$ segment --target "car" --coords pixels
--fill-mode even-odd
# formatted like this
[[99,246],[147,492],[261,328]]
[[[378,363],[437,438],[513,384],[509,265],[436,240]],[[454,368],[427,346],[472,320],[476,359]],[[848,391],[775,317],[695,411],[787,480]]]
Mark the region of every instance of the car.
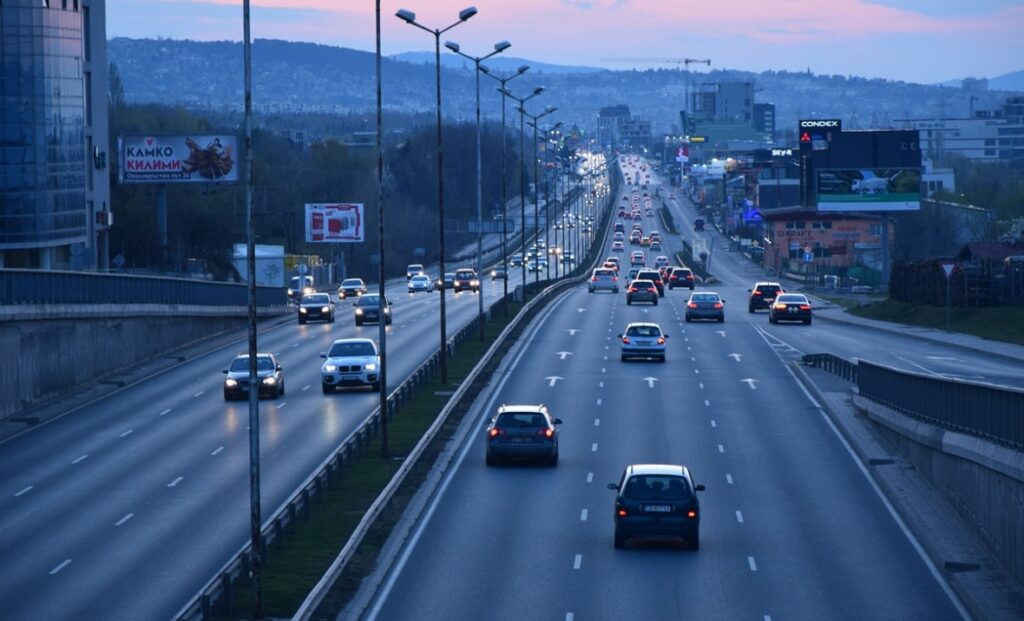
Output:
[[748,301],[748,312],[753,313],[759,309],[768,309],[779,294],[784,293],[782,286],[777,282],[758,282],[747,292],[751,294]]
[[769,319],[770,323],[778,323],[781,321],[800,321],[805,324],[812,324],[812,307],[808,298],[804,294],[788,293],[780,293],[775,299],[769,308]]
[[619,218],[623,218],[627,217],[627,213],[625,209],[619,209],[617,215]]
[[426,274],[425,267],[421,264],[409,264],[407,267],[407,281],[413,277],[418,275],[422,275]]
[[651,231],[650,234],[649,233],[652,243],[656,241],[660,242],[663,241],[659,231]]
[[545,405],[502,405],[489,423],[485,432],[486,453],[485,462],[487,466],[495,466],[500,459],[526,459],[539,460],[549,466],[556,466],[559,456],[558,425],[562,425],[562,420],[553,417]]
[[640,241],[640,245],[643,246],[649,246],[651,245],[651,241],[649,237],[650,236],[642,236]]
[[614,293],[619,293],[619,287],[617,271],[607,268],[597,268],[593,270],[591,279],[588,283],[588,292],[593,293],[599,290],[608,290]]
[[626,277],[625,284],[628,287],[631,282],[636,279],[639,272],[644,267],[632,267],[628,272]]
[[724,322],[725,317],[724,312],[724,307],[725,301],[717,292],[695,292],[691,294],[686,306],[685,317],[686,323],[696,319],[709,319]]
[[630,266],[643,266],[647,263],[645,257],[642,252],[633,252],[630,257]]
[[620,233],[625,234],[625,227],[623,223],[616,223],[613,228],[614,233]]
[[673,289],[677,287],[687,287],[692,291],[695,287],[695,280],[694,275],[691,269],[686,267],[674,267],[671,272],[668,280],[669,288]]
[[633,245],[637,245],[641,243],[642,235],[639,231],[635,230],[629,235],[629,242]]
[[565,251],[562,255],[561,260],[562,264],[571,264],[575,261],[573,251]]
[[[360,326],[366,323],[379,323],[380,319],[380,298],[379,294],[369,294],[359,298],[355,305],[354,315],[355,319],[355,325]],[[391,309],[392,304],[385,296],[384,305],[385,324],[390,325],[393,319]]]
[[701,218],[694,219],[693,225],[694,231],[699,232],[703,232],[705,229],[705,220]]
[[363,280],[359,278],[348,278],[343,280],[338,289],[338,297],[341,301],[347,298],[358,297],[366,293],[367,293],[367,288]]
[[326,360],[321,366],[322,392],[326,394],[334,392],[340,388],[369,386],[374,390],[380,390],[380,361],[379,352],[376,342],[367,338],[348,338],[334,341],[328,351],[319,355]]
[[540,266],[537,262],[531,260],[527,262],[526,268],[528,273],[538,273],[541,271]]
[[663,333],[658,323],[638,322],[627,324],[626,329],[623,334],[619,334],[621,360],[625,361],[631,358],[652,358],[665,363],[665,342],[670,335]]
[[467,290],[478,293],[480,289],[480,282],[474,269],[461,268],[456,270],[454,280],[453,291],[457,293],[461,291]]
[[422,275],[417,275],[410,279],[407,284],[409,293],[412,294],[418,292],[432,292],[434,288],[434,283],[426,274],[420,274]]
[[670,265],[670,259],[664,255],[660,255],[655,258],[654,263],[655,267],[659,268]]
[[609,261],[605,261],[601,267],[605,269],[613,270],[617,275],[619,271],[619,266],[617,262]]
[[657,289],[652,281],[639,278],[631,280],[626,292],[626,301],[627,305],[631,305],[635,302],[648,302],[658,306],[658,294]]
[[523,264],[523,255],[520,253],[515,253],[509,259],[511,267],[521,267]]
[[649,244],[650,251],[658,252],[662,250],[661,242],[656,240],[651,240]]
[[613,242],[624,242],[625,240],[625,236],[624,232],[620,231],[616,231],[613,235]]
[[582,231],[584,233],[591,233],[593,230],[592,225],[588,224],[587,224],[583,226]]
[[500,266],[497,266],[492,269],[490,274],[492,282],[496,280],[507,280],[507,272],[505,268]]
[[658,291],[659,297],[664,297],[664,282],[659,271],[652,269],[646,269],[640,271],[637,276],[638,279],[647,280],[652,280]]
[[298,302],[302,296],[316,292],[314,285],[314,281],[312,276],[297,276],[290,279],[290,285],[287,290],[287,296],[291,302]]
[[632,218],[634,222],[641,222],[643,218],[642,214],[638,212],[634,212]]
[[329,323],[333,323],[335,319],[335,305],[328,293],[313,293],[302,296],[297,311],[298,324],[303,324],[311,320],[323,320]]
[[453,288],[454,284],[454,272],[446,272],[443,277],[436,280],[434,284],[436,289],[440,290],[445,289],[449,289]]
[[614,252],[624,252],[624,245],[622,241],[613,241],[610,249]]
[[[285,386],[282,368],[273,354],[267,353],[257,353],[256,360],[257,364],[258,392],[259,397],[277,398],[285,394]],[[223,391],[225,401],[244,398],[248,398],[250,385],[249,362],[249,354],[239,354],[233,360],[229,368],[223,370],[225,377]]]
[[605,262],[615,263],[616,267],[616,272],[620,271],[620,261],[619,257],[613,255],[606,258]]
[[681,465],[659,464],[633,464],[626,467],[618,482],[608,484],[609,489],[616,491],[613,516],[614,528],[613,544],[616,549],[623,549],[630,538],[683,538],[691,550],[699,550],[701,512],[697,492],[705,491],[705,485],[695,484],[687,468]]

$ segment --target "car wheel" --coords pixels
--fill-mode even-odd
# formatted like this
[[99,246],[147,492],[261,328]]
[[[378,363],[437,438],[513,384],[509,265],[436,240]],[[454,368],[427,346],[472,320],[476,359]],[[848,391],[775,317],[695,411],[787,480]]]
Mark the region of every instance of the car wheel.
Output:
[[806,325],[810,325],[812,323],[812,319],[810,318],[807,319],[803,321],[805,322],[802,322]]
[[488,466],[495,466],[496,464],[496,460],[494,456],[493,456],[488,452],[486,455],[485,460],[485,464]]
[[656,298],[655,300],[654,298],[653,305],[657,306],[658,304],[658,299]]
[[285,385],[283,381],[282,382],[280,385],[280,393],[278,393],[282,396],[285,395]]
[[554,455],[548,458],[546,462],[549,467],[553,467],[557,466],[558,461],[559,457],[557,453],[554,454]]
[[627,356],[624,354],[622,354],[621,357],[621,361],[623,362],[627,361]]
[[392,319],[389,317],[386,321],[386,325],[391,325],[392,323]]
[[299,324],[302,325],[306,323],[306,320],[302,318],[299,318],[298,321]]
[[373,391],[378,392],[380,391],[381,384],[379,381],[371,384]]
[[614,534],[614,549],[624,549],[626,541],[626,537],[620,533],[618,528],[616,528]]
[[724,316],[722,316],[718,318],[718,322],[721,323],[725,322],[724,321]]
[[589,294],[593,294],[594,293],[594,289],[592,288],[588,288],[588,292]]
[[658,359],[660,363],[661,362],[662,363],[666,362],[666,357],[665,355],[661,355]]
[[665,296],[663,289],[662,291],[659,291],[659,297],[662,298]]
[[632,303],[631,299],[627,297],[626,303],[628,304],[626,305],[631,305]]
[[769,316],[769,321],[771,324],[775,324],[778,323],[777,319],[771,316]]
[[619,288],[614,288],[613,291],[614,294],[618,294],[619,292]]
[[227,401],[231,401],[232,399],[231,395],[226,391],[224,393],[224,399],[227,403]]
[[685,318],[685,322],[689,323],[692,322],[692,318],[691,317],[687,315]]
[[334,392],[334,386],[326,383],[322,383],[322,390],[323,394],[329,394],[333,392]]
[[748,306],[748,312],[752,314],[756,311],[755,310],[753,306]]
[[360,319],[356,319],[355,321],[355,325],[357,326],[361,326],[363,325],[363,321]]
[[690,550],[700,550],[700,541],[699,532],[697,532],[689,539],[688,543]]

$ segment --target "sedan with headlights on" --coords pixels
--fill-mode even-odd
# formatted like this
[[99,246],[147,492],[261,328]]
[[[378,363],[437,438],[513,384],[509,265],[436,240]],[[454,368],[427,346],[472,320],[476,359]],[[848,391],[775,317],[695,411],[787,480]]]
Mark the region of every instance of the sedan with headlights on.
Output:
[[[378,323],[380,320],[380,298],[379,294],[369,294],[361,297],[356,303],[354,313],[356,326],[360,326],[366,323]],[[392,324],[391,302],[385,298],[384,303],[384,318],[386,324]]]
[[338,297],[342,300],[349,298],[359,297],[367,293],[368,289],[364,282],[361,278],[348,278],[343,280],[338,290]]
[[408,281],[407,287],[410,294],[418,292],[433,292],[433,283],[429,276],[423,274],[414,276]]
[[[257,366],[257,388],[259,397],[277,398],[285,394],[285,387],[282,367],[271,353],[258,353],[256,358]],[[249,358],[248,354],[239,354],[232,362],[229,368],[224,370],[225,378],[223,390],[225,401],[248,398],[250,387]]]
[[328,293],[315,293],[302,296],[297,312],[299,324],[304,324],[308,321],[313,320],[323,320],[329,323],[333,323],[335,319],[335,305]]

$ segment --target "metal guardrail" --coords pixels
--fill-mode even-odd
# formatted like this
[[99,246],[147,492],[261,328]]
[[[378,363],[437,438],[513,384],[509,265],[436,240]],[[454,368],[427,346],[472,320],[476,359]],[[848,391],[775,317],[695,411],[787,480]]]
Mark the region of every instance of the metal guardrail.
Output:
[[[64,271],[13,269],[0,269],[0,304],[161,304],[215,306],[248,306],[247,285],[243,283],[232,283],[169,277]],[[283,306],[287,304],[285,288],[257,286],[257,306]]]
[[941,428],[977,437],[1018,450],[1024,450],[1024,390],[953,378],[944,378],[912,372],[862,360],[850,361],[831,354],[811,354],[803,356],[803,364],[828,371],[856,384],[860,395],[907,416],[923,421]]

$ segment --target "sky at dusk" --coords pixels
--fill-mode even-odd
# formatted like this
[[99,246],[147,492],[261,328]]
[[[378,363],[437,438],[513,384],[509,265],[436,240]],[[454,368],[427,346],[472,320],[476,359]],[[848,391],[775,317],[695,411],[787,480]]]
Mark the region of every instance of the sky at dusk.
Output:
[[[678,66],[671,64],[605,62],[603,58],[710,58],[713,68],[749,70],[807,70],[827,74],[855,75],[928,83],[970,76],[992,77],[1024,68],[1024,2],[997,0],[737,0],[722,2],[675,0],[474,0],[406,0],[381,2],[383,54],[433,49],[433,37],[393,17],[400,7],[416,12],[418,22],[440,29],[456,21],[459,10],[474,5],[480,13],[441,38],[458,42],[469,54],[484,55],[497,41],[508,40],[513,46],[504,54],[542,62],[596,66],[617,69]],[[374,49],[374,3],[367,0],[252,0],[253,37],[321,43],[370,51]],[[107,0],[108,37],[242,40],[241,0]]]

